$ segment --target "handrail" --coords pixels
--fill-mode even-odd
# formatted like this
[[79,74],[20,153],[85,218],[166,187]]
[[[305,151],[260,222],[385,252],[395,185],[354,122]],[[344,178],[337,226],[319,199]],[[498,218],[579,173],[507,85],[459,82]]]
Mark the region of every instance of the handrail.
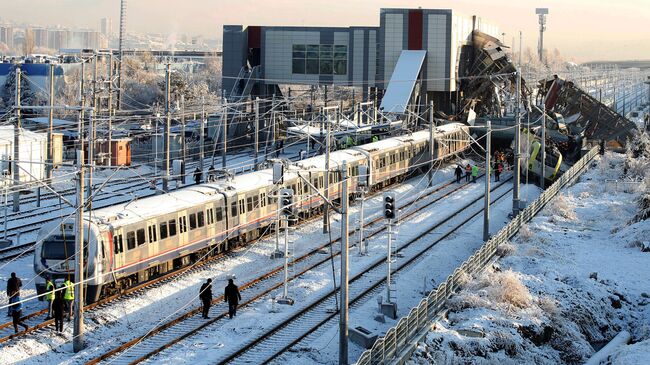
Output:
[[597,155],[598,147],[594,147],[561,176],[534,201],[524,209],[496,234],[479,248],[473,255],[464,262],[433,291],[420,301],[419,305],[411,310],[408,315],[401,318],[396,325],[388,330],[385,336],[377,340],[371,349],[364,351],[357,361],[356,365],[374,365],[398,363],[404,363],[412,353],[418,340],[425,336],[429,329],[430,324],[443,312],[445,301],[461,287],[461,277],[463,273],[470,275],[481,271],[496,253],[497,247],[506,242],[519,231],[522,225],[529,221],[565,186],[571,183],[586,169],[593,158]]

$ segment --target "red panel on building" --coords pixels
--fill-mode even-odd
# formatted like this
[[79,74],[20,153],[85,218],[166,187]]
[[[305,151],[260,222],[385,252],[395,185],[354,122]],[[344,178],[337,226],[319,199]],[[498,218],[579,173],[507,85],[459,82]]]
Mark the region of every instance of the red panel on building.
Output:
[[259,26],[249,26],[247,30],[248,36],[248,48],[261,48],[261,27]]
[[422,50],[423,20],[423,15],[422,10],[418,9],[409,10],[408,23],[408,50]]

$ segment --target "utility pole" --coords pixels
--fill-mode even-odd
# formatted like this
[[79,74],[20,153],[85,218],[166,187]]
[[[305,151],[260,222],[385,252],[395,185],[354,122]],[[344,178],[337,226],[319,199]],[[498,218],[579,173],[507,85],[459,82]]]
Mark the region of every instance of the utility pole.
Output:
[[95,126],[94,109],[92,109],[89,114],[89,122],[88,145],[88,184],[86,188],[86,195],[89,200],[92,194],[93,180],[93,168],[95,161],[95,132]]
[[123,92],[122,87],[122,72],[123,50],[123,43],[125,34],[126,26],[126,0],[121,0],[120,7],[119,43],[118,47],[119,57],[118,69],[117,89],[117,109],[121,111],[122,101],[122,96]]
[[163,186],[162,188],[165,193],[169,191],[170,163],[170,133],[171,121],[170,98],[170,80],[171,70],[169,62],[166,67],[165,90],[165,104],[166,122],[164,135],[163,140],[164,148],[164,162],[163,166],[164,170],[163,179]]
[[203,170],[204,166],[204,156],[205,150],[204,152],[205,126],[206,121],[205,106],[205,99],[203,95],[202,98],[202,109],[201,113],[200,134],[200,160],[199,165],[201,170]]
[[222,138],[223,140],[222,155],[222,169],[225,170],[227,169],[226,161],[227,155],[227,145],[228,115],[227,104],[227,100],[224,96],[223,102],[222,125],[222,130],[223,134]]
[[83,151],[83,142],[82,144],[84,129],[84,122],[85,114],[84,110],[85,104],[85,79],[84,81],[85,73],[85,60],[82,60],[81,65],[81,72],[79,91],[80,89],[80,104],[81,108],[79,113],[78,136],[79,146],[77,147]]
[[519,63],[516,72],[516,111],[515,146],[515,150],[513,171],[514,175],[513,182],[513,210],[512,214],[514,218],[519,213],[520,209],[520,193],[519,189],[521,172],[520,173],[521,143],[521,97],[521,60],[522,34],[520,30],[519,35]]
[[109,58],[109,62],[108,93],[108,131],[107,135],[108,153],[108,165],[112,167],[112,122],[113,112],[112,97],[113,89],[112,91],[113,79],[113,55],[111,51]]
[[365,192],[365,188],[361,188],[360,195],[361,195],[360,200],[360,206],[359,229],[359,255],[363,255],[367,253],[367,248],[364,244],[364,208]]
[[542,105],[542,115],[541,138],[541,165],[540,188],[545,190],[545,174],[546,164],[545,166],[546,160],[546,112],[545,103],[543,100]]
[[14,126],[14,130],[13,173],[15,191],[13,193],[13,212],[18,212],[20,209],[20,174],[19,170],[20,152],[20,145],[19,147],[21,131],[21,112],[20,108],[21,104],[21,70],[18,66],[15,71],[15,116],[16,120]]
[[[349,248],[348,215],[348,187],[347,162],[344,160],[341,167],[341,182],[342,186],[341,207],[341,270],[340,301],[341,305],[340,312],[339,345],[339,364],[344,365],[348,364],[348,283],[348,252]],[[329,203],[325,202],[326,206]]]
[[491,121],[488,120],[486,127],[487,127],[486,134],[485,165],[485,185],[484,208],[483,237],[483,241],[488,241],[490,237],[489,227],[490,223],[490,197],[491,167],[491,160],[490,162],[491,154]]
[[186,142],[185,133],[186,129],[185,122],[185,110],[184,95],[182,94],[180,95],[181,129],[181,146],[182,154],[181,158],[182,162],[181,169],[181,175],[180,179],[185,186],[185,180],[186,172],[185,168],[186,164],[186,156],[187,158],[186,149]]
[[431,187],[433,186],[433,169],[434,163],[433,159],[434,155],[434,129],[433,106],[433,101],[431,101],[429,105],[429,155],[430,159],[428,175],[428,186]]
[[[331,150],[330,141],[330,123],[328,110],[331,108],[325,107],[323,110],[326,119],[326,143],[325,178],[325,195],[329,200],[329,181],[330,173],[329,169],[330,165],[330,148]],[[324,203],[323,228],[323,233],[328,233],[330,229],[329,212],[329,205]],[[337,107],[332,107],[335,111]],[[338,112],[337,114],[337,123],[338,121]]]
[[259,97],[256,97],[255,102],[254,100],[255,115],[254,136],[255,154],[254,167],[256,171],[258,170],[258,166],[259,144]]
[[53,140],[53,126],[54,86],[54,64],[49,64],[49,105],[50,107],[48,115],[48,133],[47,138],[48,148],[46,170],[46,177],[49,183],[51,183],[52,176],[54,155]]
[[84,257],[83,253],[84,231],[83,223],[84,207],[84,161],[83,150],[77,150],[77,166],[79,170],[77,181],[77,203],[76,222],[75,249],[76,255],[75,276],[74,280],[75,284],[74,310],[75,308],[73,335],[73,349],[75,353],[84,349],[84,342],[83,310],[84,298],[84,281],[83,277]]

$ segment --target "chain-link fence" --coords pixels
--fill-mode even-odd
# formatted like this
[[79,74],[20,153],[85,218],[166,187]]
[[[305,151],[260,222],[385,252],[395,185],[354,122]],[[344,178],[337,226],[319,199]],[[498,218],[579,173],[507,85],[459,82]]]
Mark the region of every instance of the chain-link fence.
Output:
[[579,160],[535,200],[522,211],[468,259],[457,268],[437,289],[421,300],[418,306],[412,309],[407,316],[401,318],[396,326],[389,329],[384,337],[377,340],[371,349],[367,350],[362,354],[357,362],[358,365],[367,365],[386,364],[399,361],[410,354],[409,348],[417,337],[428,330],[429,326],[442,311],[448,298],[461,287],[462,277],[466,274],[471,275],[481,271],[495,254],[498,246],[506,242],[517,233],[521,226],[532,219],[563,187],[571,182],[581,174],[597,153],[599,148],[595,147]]

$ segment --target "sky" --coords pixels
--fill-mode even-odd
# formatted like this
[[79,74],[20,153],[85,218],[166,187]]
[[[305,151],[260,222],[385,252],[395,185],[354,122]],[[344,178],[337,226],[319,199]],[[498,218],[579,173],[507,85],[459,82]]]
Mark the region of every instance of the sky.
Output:
[[[650,0],[521,0],[423,0],[419,1],[399,0],[147,0],[127,0],[127,32],[202,35],[208,38],[221,38],[223,24],[262,25],[346,26],[379,26],[379,8],[449,8],[467,15],[477,15],[499,26],[509,45],[521,30],[525,48],[537,49],[538,27],[535,7],[549,7],[545,45],[550,50],[557,48],[565,58],[579,62],[599,60],[650,60]],[[112,17],[114,30],[118,28],[120,0],[0,0],[0,18],[5,21],[36,24],[46,26],[54,25],[81,27],[98,29],[101,17]]]

